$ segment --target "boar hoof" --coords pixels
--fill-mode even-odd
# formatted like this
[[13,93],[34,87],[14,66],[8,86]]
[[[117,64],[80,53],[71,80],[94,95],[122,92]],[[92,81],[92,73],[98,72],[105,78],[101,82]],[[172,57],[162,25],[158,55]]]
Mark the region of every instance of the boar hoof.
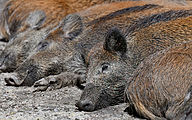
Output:
[[47,91],[45,90],[49,91],[61,88],[62,86],[62,82],[61,81],[54,78],[55,77],[48,76],[50,77],[43,78],[35,82],[33,88],[34,86],[34,91],[32,92],[43,91]]

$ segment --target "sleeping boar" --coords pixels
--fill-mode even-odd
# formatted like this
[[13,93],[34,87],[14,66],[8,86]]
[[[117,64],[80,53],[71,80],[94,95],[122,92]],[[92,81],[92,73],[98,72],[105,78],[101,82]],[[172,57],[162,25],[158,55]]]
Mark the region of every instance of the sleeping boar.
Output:
[[[123,93],[128,79],[133,76],[133,72],[137,67],[142,60],[151,54],[169,47],[169,46],[191,40],[192,38],[192,33],[191,29],[192,21],[192,10],[188,10],[176,8],[175,9],[167,8],[167,11],[160,11],[164,8],[156,9],[149,12],[158,11],[156,14],[150,14],[131,22],[133,23],[124,29],[121,28],[121,31],[116,28],[114,28],[108,32],[104,39],[104,42],[97,43],[91,49],[86,57],[87,71],[85,79],[87,83],[79,101],[78,101],[76,105],[80,110],[89,111],[93,111],[110,105],[114,105],[119,103],[124,102],[124,97]],[[146,11],[142,13],[146,15]]]
[[0,56],[0,68],[1,72],[10,72],[17,68],[28,56],[29,54],[40,41],[44,39],[51,29],[52,26],[42,28],[38,30],[34,29],[36,27],[41,27],[44,22],[40,22],[43,21],[45,21],[46,17],[45,13],[42,11],[34,11],[33,13],[32,11],[26,20],[25,23],[29,28],[25,31],[21,32],[15,35],[7,44]]
[[181,45],[175,46],[151,55],[144,60],[138,67],[134,73],[133,77],[129,81],[126,85],[125,93],[126,95],[127,101],[130,105],[130,107],[134,107],[137,112],[142,116],[146,118],[154,120],[158,119],[179,120],[191,120],[192,118],[192,60],[192,42],[188,42]]
[[[26,74],[26,69],[23,70],[24,64],[29,65],[28,61],[25,59],[32,59],[32,57],[32,56],[36,56],[33,59],[37,59],[35,60],[40,63],[37,64],[42,64],[42,69],[45,69],[45,71],[49,71],[47,67],[49,67],[48,60],[52,65],[50,67],[55,65],[51,60],[48,55],[50,55],[50,49],[52,52],[53,56],[57,57],[57,58],[62,60],[61,64],[59,63],[62,69],[55,73],[51,70],[49,73],[43,74],[40,72],[38,74],[39,77],[34,77],[28,80],[32,82],[26,82],[25,85],[31,85],[37,80],[43,77],[60,73],[62,71],[64,71],[69,68],[62,68],[66,61],[62,59],[68,59],[68,57],[76,52],[75,47],[79,49],[78,46],[79,41],[84,43],[91,42],[88,37],[86,40],[80,39],[86,37],[86,35],[89,31],[94,32],[94,22],[95,20],[99,24],[99,20],[104,18],[111,19],[116,16],[120,15],[127,12],[128,15],[131,11],[135,12],[143,10],[148,9],[152,7],[158,7],[155,5],[151,5],[141,6],[147,4],[143,2],[117,2],[115,3],[98,5],[76,14],[70,15],[63,19],[59,25],[52,29],[48,28],[40,27],[42,29],[36,30],[30,29],[17,35],[15,39],[10,41],[7,47],[4,51],[2,55],[1,64],[1,71],[6,72],[10,72],[15,70],[19,66],[21,70],[22,68],[24,73],[21,74]],[[34,22],[29,22],[35,20],[38,24],[38,19],[34,19],[39,17],[39,20],[43,19],[45,15],[44,12],[38,11],[40,12],[32,12],[32,15],[27,18],[26,23],[30,24]],[[6,81],[10,84],[16,85],[20,85],[20,83],[14,83],[8,82],[7,78]],[[65,53],[62,51],[64,45],[67,50],[64,50],[70,53]],[[98,34],[95,33],[89,38],[93,39]],[[90,47],[98,41],[93,41],[93,43],[90,43]],[[82,29],[88,29],[82,34],[80,33],[84,30]],[[93,20],[93,23],[90,22],[87,26],[86,23]],[[73,39],[80,35],[80,37],[75,40]],[[45,24],[42,21],[39,25]],[[59,56],[58,52],[63,52]],[[134,8],[135,4],[139,7]],[[43,57],[36,57],[40,55]],[[132,9],[128,7],[134,7]],[[42,52],[41,48],[44,48]],[[44,58],[41,61],[40,58]],[[17,79],[23,79],[22,77]],[[24,61],[26,63],[21,63]],[[50,69],[55,69],[54,67]],[[43,21],[46,22],[46,19]],[[46,60],[46,56],[47,58],[47,63]],[[57,59],[54,61],[58,61]],[[39,69],[40,71],[44,71]],[[71,47],[68,49],[66,48]],[[105,12],[102,11],[105,10]],[[35,74],[37,73],[32,73]]]
[[[3,52],[0,56],[0,71],[3,72],[13,72],[31,53],[34,49],[34,47],[50,33],[52,29],[54,30],[60,22],[62,18],[66,15],[66,10],[63,8],[62,10],[62,4],[56,0],[57,1],[50,1],[52,0],[44,1],[28,1],[29,3],[24,4],[27,0],[22,4],[19,4],[19,0],[17,1],[11,1],[7,4],[7,8],[4,11],[4,15],[6,12],[10,15],[5,15],[10,22],[9,23],[10,27],[8,27],[12,30],[11,37],[9,37],[10,41]],[[88,10],[83,11],[79,14],[84,18],[84,21],[89,21],[119,9],[122,9],[128,6],[130,4],[122,4],[127,2],[119,2],[117,3],[105,4],[101,4],[97,6],[89,8]],[[9,12],[13,10],[16,12],[10,13]],[[2,27],[2,31],[4,31],[5,27]],[[18,3],[18,7],[17,9],[15,8]],[[17,25],[16,23],[19,22],[21,24]],[[25,8],[27,10],[22,10]],[[105,9],[105,12],[102,11]],[[12,21],[17,21],[15,24],[15,22]],[[17,16],[14,15],[17,14]],[[97,9],[99,8],[100,10]]]

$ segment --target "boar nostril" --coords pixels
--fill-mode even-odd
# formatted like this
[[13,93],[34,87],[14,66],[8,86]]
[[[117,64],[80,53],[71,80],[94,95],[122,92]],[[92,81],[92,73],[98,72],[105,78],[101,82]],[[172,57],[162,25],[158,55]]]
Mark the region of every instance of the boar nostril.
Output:
[[15,83],[15,81],[11,78],[9,78],[9,81],[13,83]]
[[5,83],[6,81],[7,85],[14,85],[15,83],[13,79],[11,78],[5,78]]
[[14,80],[10,78],[5,78],[5,83],[6,81],[7,85],[13,85],[14,84]]
[[5,81],[7,84],[7,85],[16,86],[20,85],[22,82],[23,81],[19,81],[19,80],[16,73],[2,73],[1,76]]
[[94,110],[95,108],[92,102],[85,100],[84,101],[80,101],[76,104],[76,108],[77,106],[79,110],[87,111],[90,112]]

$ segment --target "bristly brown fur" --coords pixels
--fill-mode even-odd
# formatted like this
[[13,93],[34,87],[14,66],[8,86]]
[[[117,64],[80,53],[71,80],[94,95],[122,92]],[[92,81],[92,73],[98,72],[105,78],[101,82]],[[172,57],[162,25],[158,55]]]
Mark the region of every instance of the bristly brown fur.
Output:
[[[131,79],[129,84],[127,84],[126,95],[128,98],[130,103],[134,105],[136,110],[142,115],[153,120],[155,116],[164,117],[168,119],[174,119],[178,115],[184,114],[187,109],[191,107],[185,105],[184,100],[185,96],[189,89],[192,84],[191,76],[192,68],[192,42],[188,42],[186,43],[177,45],[162,51],[156,53],[148,57],[140,64],[135,72],[134,71],[135,75]],[[189,105],[191,104],[187,103]]]
[[[111,2],[111,0],[91,0],[93,1],[87,0],[41,0],[10,0],[6,5],[3,12],[0,25],[1,35],[1,37],[3,37],[7,39],[8,40],[10,35],[12,35],[16,33],[16,32],[20,32],[25,31],[26,27],[22,24],[24,24],[23,22],[30,13],[36,10],[41,10],[45,12],[46,16],[46,21],[43,26],[43,27],[49,25],[57,25],[60,20],[65,16],[68,14],[80,11],[85,9],[91,6],[98,4],[104,3]],[[8,29],[6,28],[7,26],[8,28]]]

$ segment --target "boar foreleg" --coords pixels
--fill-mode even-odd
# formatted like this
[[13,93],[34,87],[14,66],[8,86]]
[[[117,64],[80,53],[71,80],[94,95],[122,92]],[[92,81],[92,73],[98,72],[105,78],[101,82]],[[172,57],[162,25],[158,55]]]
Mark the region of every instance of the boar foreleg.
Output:
[[85,77],[84,75],[80,75],[69,72],[64,72],[58,75],[51,75],[47,77],[41,79],[34,83],[34,92],[39,91],[46,91],[46,90],[48,91],[57,89],[68,86],[74,86],[78,84],[84,83],[85,81]]

